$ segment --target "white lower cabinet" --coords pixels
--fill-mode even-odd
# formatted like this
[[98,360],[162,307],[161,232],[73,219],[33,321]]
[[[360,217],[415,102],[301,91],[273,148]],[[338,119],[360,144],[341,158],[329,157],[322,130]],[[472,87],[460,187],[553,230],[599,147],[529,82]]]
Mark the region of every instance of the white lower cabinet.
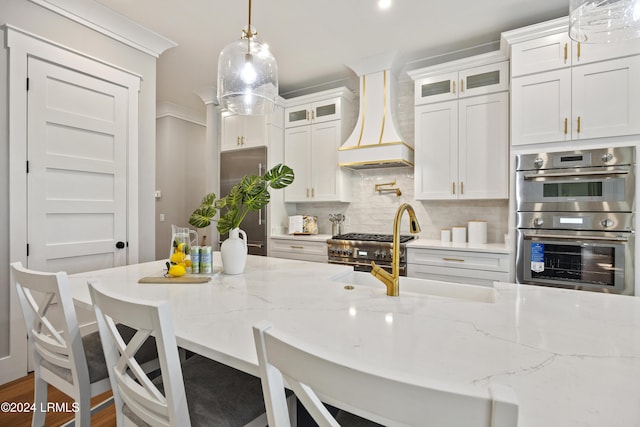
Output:
[[328,253],[326,240],[301,240],[305,237],[294,238],[288,237],[271,237],[269,240],[269,256],[273,257],[308,261],[321,262],[325,263],[328,262]]
[[415,248],[407,247],[407,276],[411,277],[485,286],[491,286],[495,280],[509,282],[509,254],[500,252],[476,251],[449,249]]

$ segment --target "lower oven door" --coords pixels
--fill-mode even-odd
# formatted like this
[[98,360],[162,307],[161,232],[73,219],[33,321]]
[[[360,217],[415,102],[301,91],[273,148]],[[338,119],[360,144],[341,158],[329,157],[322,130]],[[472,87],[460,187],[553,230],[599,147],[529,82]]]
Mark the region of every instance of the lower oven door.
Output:
[[634,249],[633,233],[623,232],[618,233],[520,229],[518,233],[517,278],[519,283],[551,286],[634,295],[633,253]]

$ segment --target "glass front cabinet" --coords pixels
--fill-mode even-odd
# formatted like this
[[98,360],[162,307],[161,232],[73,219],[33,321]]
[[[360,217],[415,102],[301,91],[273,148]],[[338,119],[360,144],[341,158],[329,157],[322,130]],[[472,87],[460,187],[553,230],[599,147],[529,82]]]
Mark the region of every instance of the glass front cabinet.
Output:
[[509,82],[509,65],[508,60],[496,63],[474,67],[472,68],[425,77],[416,82],[415,101],[416,105],[431,103],[507,90]]
[[285,128],[293,127],[315,123],[319,123],[329,121],[336,120],[341,118],[341,98],[337,97],[328,100],[322,101],[290,107],[285,109]]

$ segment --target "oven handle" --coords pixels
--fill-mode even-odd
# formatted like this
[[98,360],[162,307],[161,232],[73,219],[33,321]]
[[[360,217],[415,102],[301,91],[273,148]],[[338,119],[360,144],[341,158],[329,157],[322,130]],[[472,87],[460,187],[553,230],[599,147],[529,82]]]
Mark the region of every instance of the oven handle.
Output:
[[619,175],[626,175],[631,172],[627,170],[610,170],[608,171],[598,171],[580,172],[576,171],[572,172],[560,172],[550,173],[528,174],[523,175],[524,179],[528,180],[532,179],[550,177],[570,177],[574,176],[583,177],[596,176]]
[[595,240],[602,241],[621,242],[625,242],[629,240],[629,238],[620,236],[616,237],[590,236],[577,236],[550,234],[543,234],[527,233],[523,233],[524,238],[530,238],[534,237],[541,238],[548,238],[570,240]]

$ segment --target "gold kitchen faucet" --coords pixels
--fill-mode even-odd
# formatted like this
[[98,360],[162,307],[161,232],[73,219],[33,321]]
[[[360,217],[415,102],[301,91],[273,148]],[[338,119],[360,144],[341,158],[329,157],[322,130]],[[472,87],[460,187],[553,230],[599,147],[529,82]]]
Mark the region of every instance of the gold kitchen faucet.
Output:
[[400,270],[399,266],[400,256],[400,224],[402,216],[405,210],[409,214],[410,226],[410,231],[413,235],[421,231],[420,226],[417,220],[414,210],[410,204],[404,203],[397,210],[394,221],[393,234],[392,273],[389,273],[376,264],[373,260],[371,263],[372,269],[371,274],[382,282],[386,287],[388,296],[399,296],[399,284]]

